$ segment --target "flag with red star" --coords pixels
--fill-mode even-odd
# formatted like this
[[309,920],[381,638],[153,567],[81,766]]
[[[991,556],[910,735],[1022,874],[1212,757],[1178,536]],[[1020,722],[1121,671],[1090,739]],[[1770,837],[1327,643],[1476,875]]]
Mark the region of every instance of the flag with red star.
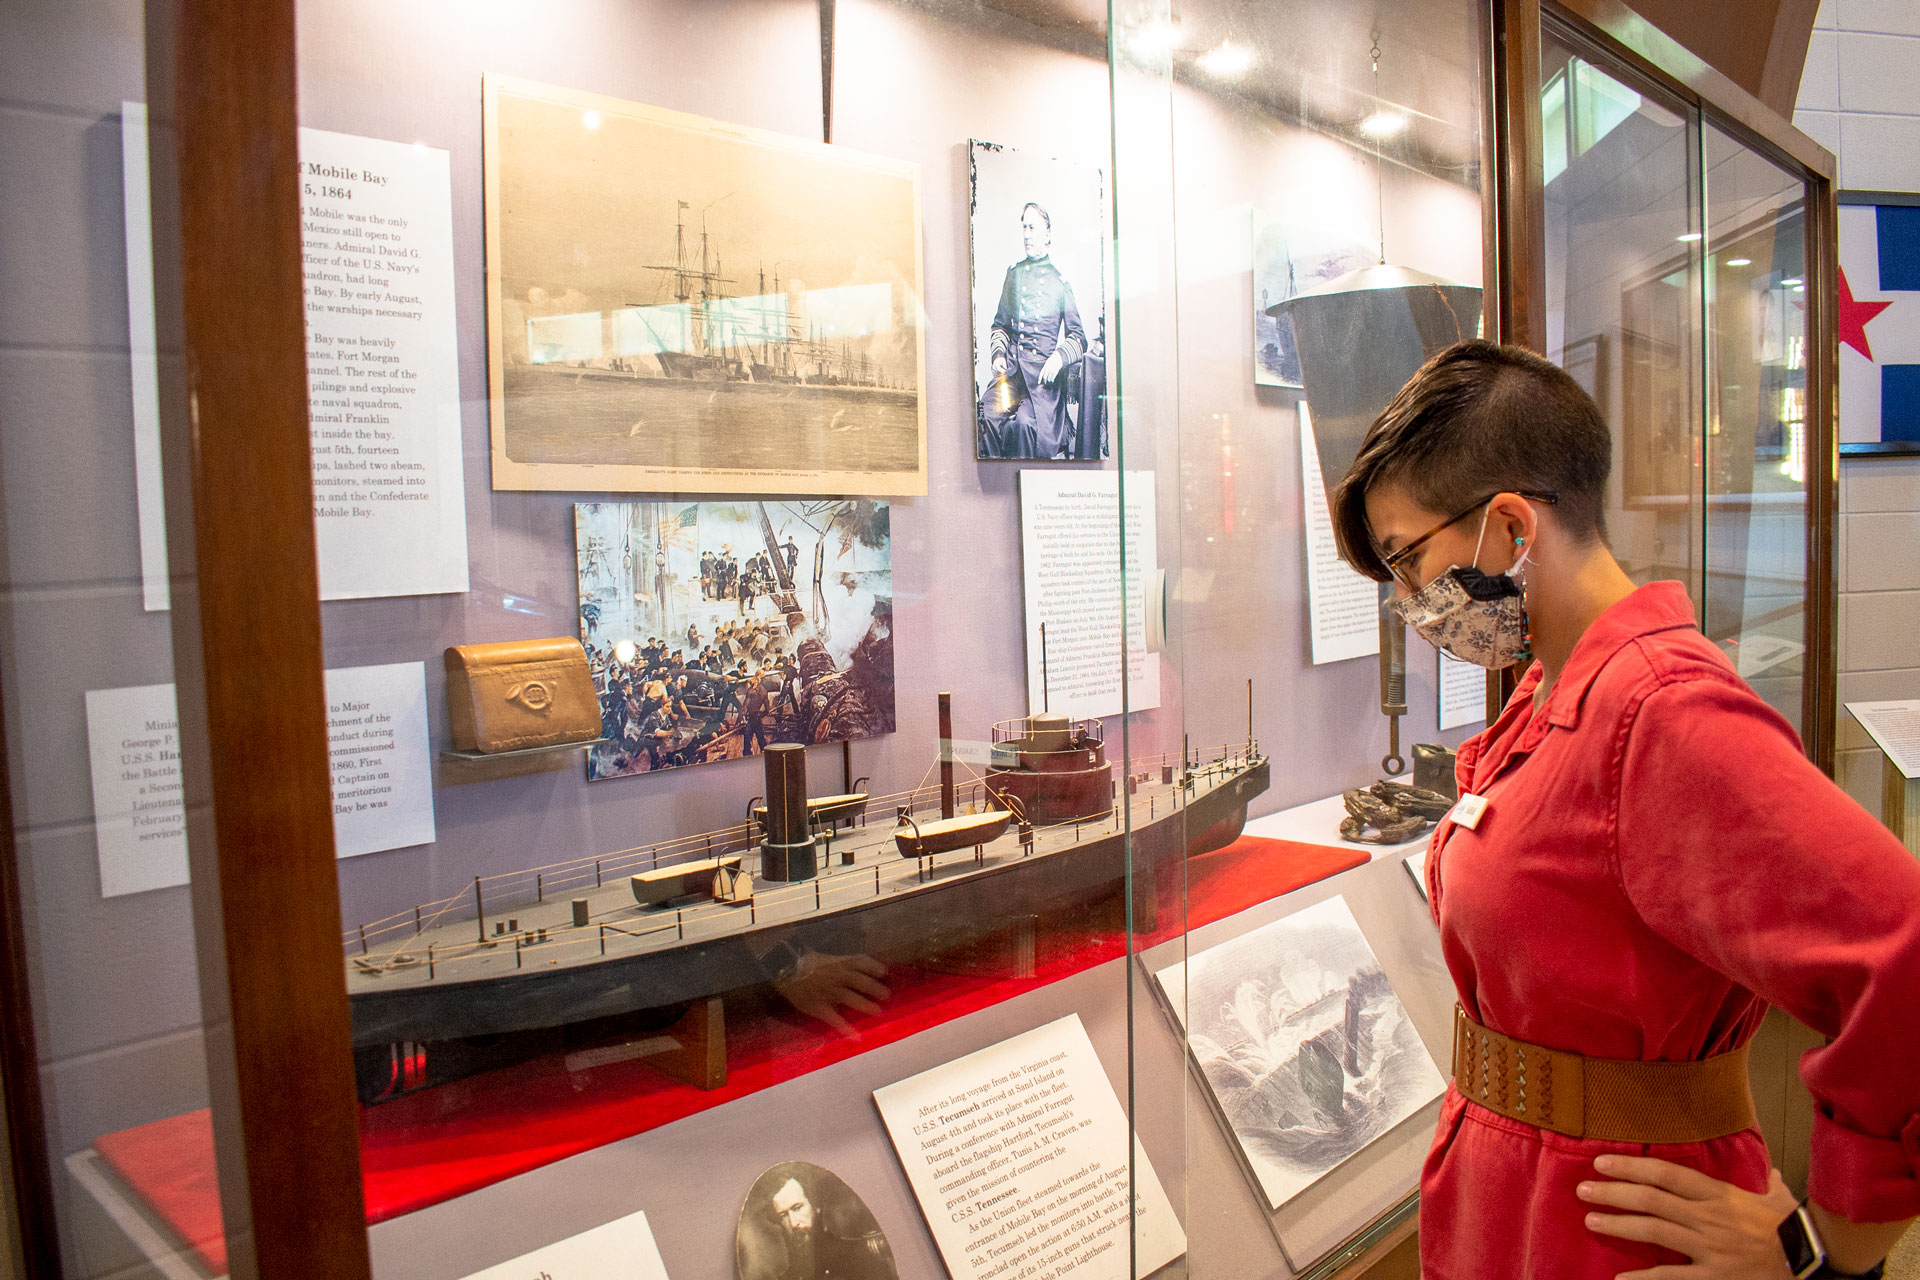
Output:
[[1842,443],[1920,442],[1920,205],[1847,204],[1840,209],[1837,325],[1840,342],[1840,438]]

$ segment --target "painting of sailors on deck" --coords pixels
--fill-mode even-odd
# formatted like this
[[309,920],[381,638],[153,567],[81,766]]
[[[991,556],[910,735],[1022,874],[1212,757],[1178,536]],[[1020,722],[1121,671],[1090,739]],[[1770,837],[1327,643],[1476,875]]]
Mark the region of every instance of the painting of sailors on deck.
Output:
[[491,76],[485,80],[485,191],[492,475],[494,489],[684,493],[917,495],[926,493],[923,312],[918,168],[911,163],[596,95]]
[[1344,899],[1337,896],[1203,949],[1156,975],[1175,1015],[1187,1026],[1189,1048],[1221,1115],[1269,1206],[1275,1210],[1441,1094],[1445,1083]]
[[655,500],[574,505],[581,637],[601,705],[605,741],[588,753],[590,781],[757,755],[770,743],[817,743],[877,736],[895,730],[889,504],[869,499],[773,500],[746,497],[722,501]]
[[975,429],[977,458],[1046,461],[1096,461],[1109,456],[1106,381],[1105,205],[1102,170],[975,140],[969,144]]

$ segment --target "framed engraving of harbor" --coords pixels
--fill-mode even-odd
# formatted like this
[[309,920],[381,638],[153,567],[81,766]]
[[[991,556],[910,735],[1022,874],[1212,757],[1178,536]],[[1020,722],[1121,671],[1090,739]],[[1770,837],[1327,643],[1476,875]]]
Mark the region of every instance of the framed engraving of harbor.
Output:
[[1344,899],[1335,897],[1201,950],[1155,974],[1168,1005],[1187,1032],[1189,1051],[1247,1170],[1271,1209],[1278,1208],[1444,1092],[1444,1081]]
[[492,472],[494,489],[678,493],[919,495],[927,492],[919,180],[914,164],[601,96],[490,75],[484,82],[486,231]]

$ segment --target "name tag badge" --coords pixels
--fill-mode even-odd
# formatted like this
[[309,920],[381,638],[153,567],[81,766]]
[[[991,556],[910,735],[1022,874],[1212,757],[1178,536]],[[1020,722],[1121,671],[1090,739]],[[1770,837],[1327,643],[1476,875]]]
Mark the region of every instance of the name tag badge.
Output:
[[1462,793],[1449,815],[1455,825],[1471,830],[1477,830],[1477,826],[1489,807],[1488,798],[1483,795]]

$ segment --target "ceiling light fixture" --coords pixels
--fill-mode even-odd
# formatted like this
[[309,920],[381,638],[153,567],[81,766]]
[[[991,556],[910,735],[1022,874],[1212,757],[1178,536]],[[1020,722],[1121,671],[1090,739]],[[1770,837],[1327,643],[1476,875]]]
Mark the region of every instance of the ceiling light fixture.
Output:
[[1788,277],[1782,279],[1780,283],[1784,286],[1792,287],[1804,285],[1804,279],[1800,277]]
[[1686,243],[1690,243],[1699,242],[1703,237],[1701,232],[1689,232],[1680,235],[1675,238],[1677,242]]
[[1731,267],[1742,267],[1751,265],[1752,259],[1745,257],[1739,257],[1726,260],[1725,265]]
[[1396,135],[1408,125],[1408,117],[1403,113],[1383,108],[1376,110],[1362,121],[1359,126],[1361,132],[1372,138],[1379,139]]
[[582,113],[581,122],[585,128],[591,131],[599,128],[602,122],[602,117],[598,111],[589,109]]
[[1246,74],[1255,65],[1255,55],[1251,48],[1224,40],[1219,45],[1201,54],[1197,60],[1199,68],[1209,76],[1220,79],[1236,79]]
[[1135,58],[1147,63],[1159,63],[1169,59],[1177,44],[1179,31],[1177,19],[1155,15],[1134,27],[1125,36],[1126,47]]

